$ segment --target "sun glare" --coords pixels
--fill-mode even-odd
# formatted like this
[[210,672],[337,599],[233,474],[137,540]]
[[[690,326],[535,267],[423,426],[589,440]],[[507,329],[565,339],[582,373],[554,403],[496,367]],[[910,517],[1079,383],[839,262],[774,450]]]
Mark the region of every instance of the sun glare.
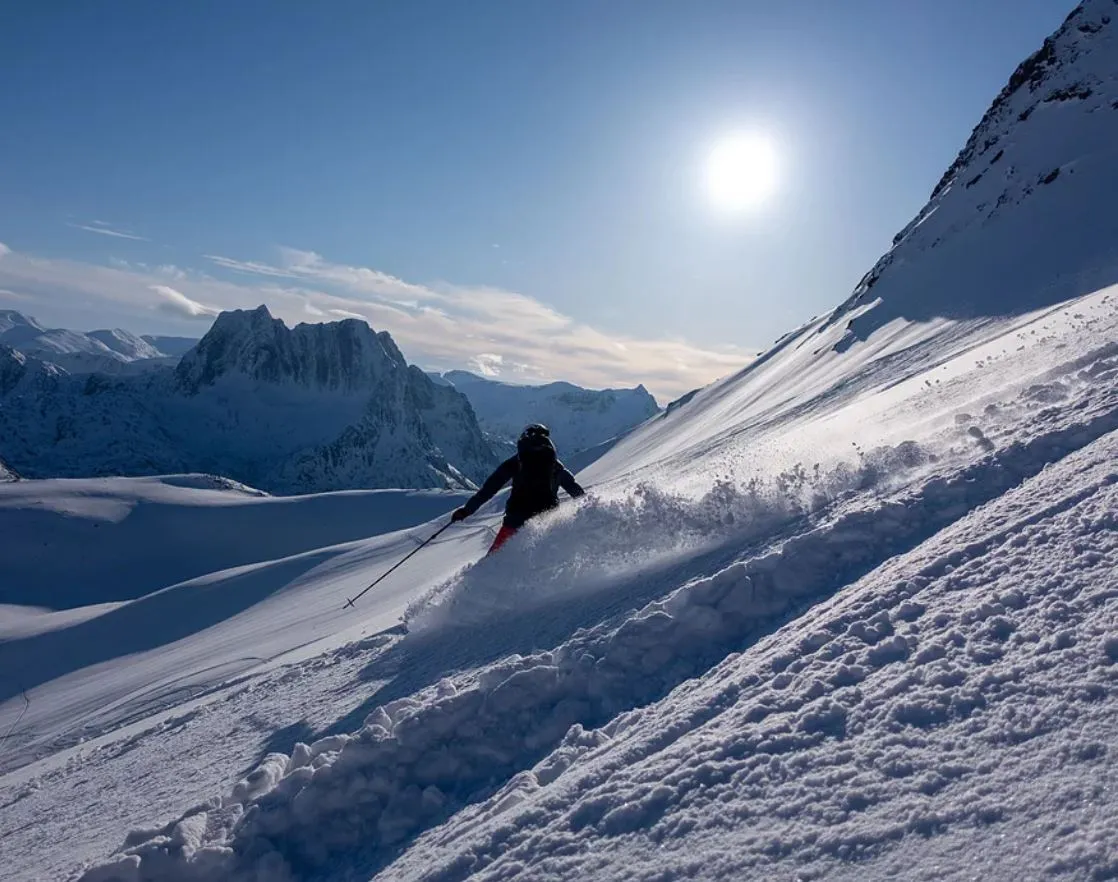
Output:
[[736,135],[725,139],[716,144],[709,154],[706,170],[707,192],[713,204],[723,210],[736,212],[756,207],[764,203],[773,193],[778,182],[776,152],[771,140],[759,135]]

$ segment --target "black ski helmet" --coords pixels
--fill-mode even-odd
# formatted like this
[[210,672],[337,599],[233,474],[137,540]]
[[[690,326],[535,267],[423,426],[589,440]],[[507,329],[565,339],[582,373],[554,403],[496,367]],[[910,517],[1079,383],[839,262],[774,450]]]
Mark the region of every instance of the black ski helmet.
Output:
[[554,447],[550,439],[548,427],[537,423],[528,425],[522,432],[517,443],[518,453],[522,454],[537,451],[549,451],[554,452]]

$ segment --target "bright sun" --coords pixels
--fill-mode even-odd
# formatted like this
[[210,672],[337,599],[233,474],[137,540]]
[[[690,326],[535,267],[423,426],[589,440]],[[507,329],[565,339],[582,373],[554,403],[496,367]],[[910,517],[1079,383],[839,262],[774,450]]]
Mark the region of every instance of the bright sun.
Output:
[[735,212],[759,206],[771,196],[777,185],[777,168],[776,153],[771,140],[759,135],[735,135],[718,142],[708,156],[706,171],[706,179],[708,194],[714,205],[724,210]]

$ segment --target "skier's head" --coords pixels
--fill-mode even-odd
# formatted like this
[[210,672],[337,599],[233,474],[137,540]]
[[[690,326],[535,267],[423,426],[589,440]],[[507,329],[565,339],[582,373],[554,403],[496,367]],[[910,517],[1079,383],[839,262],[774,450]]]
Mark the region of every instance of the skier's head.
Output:
[[541,424],[530,424],[523,431],[518,440],[517,446],[518,452],[521,456],[530,455],[555,455],[555,448],[549,436],[549,431],[547,427]]

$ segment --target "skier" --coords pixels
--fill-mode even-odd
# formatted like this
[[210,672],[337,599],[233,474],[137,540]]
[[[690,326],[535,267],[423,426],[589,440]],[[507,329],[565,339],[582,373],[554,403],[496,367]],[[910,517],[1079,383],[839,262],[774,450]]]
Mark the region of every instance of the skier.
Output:
[[488,553],[498,550],[529,519],[558,505],[558,491],[561,486],[573,499],[582,496],[585,492],[567,468],[559,461],[547,427],[540,424],[531,424],[524,429],[517,442],[517,454],[502,463],[467,502],[453,513],[452,522],[460,521],[473,514],[497,493],[511,480],[512,488],[506,505],[503,523]]

